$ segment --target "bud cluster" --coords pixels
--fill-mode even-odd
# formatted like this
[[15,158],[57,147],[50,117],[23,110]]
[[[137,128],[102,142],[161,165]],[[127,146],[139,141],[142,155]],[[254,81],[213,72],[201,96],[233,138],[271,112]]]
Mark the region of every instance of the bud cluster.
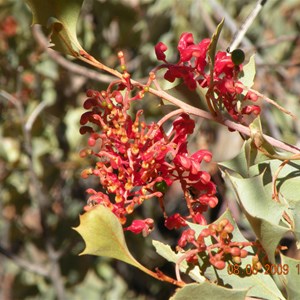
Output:
[[[185,247],[189,244],[194,246],[191,251],[191,248],[187,251],[186,262],[198,264],[198,255],[202,253],[208,253],[209,261],[216,269],[224,269],[227,261],[231,260],[235,264],[241,264],[241,259],[247,257],[248,251],[243,248],[250,245],[249,242],[236,242],[232,241],[234,227],[228,219],[222,219],[218,224],[212,223],[206,228],[202,230],[197,238],[195,236],[195,231],[191,229],[185,230],[182,234],[178,244],[181,249]],[[192,256],[188,254],[192,252]],[[209,237],[210,242],[207,241]]]

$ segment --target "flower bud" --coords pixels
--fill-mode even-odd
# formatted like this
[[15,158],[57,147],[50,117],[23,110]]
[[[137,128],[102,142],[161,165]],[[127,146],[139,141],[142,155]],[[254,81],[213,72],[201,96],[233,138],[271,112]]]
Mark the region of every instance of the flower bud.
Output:
[[247,257],[248,255],[248,251],[244,249],[241,249],[240,257],[243,258]]
[[235,264],[241,264],[241,258],[238,256],[234,256],[233,255],[232,260]]
[[217,261],[213,264],[215,268],[219,270],[223,270],[225,268],[226,264],[224,261],[220,260],[218,261]]
[[236,256],[240,257],[241,253],[241,252],[240,248],[236,247],[232,247],[230,251],[230,252],[232,256]]
[[234,230],[234,226],[230,223],[228,223],[224,228],[224,230],[228,233],[232,233]]
[[211,231],[207,228],[206,228],[201,231],[200,236],[205,237],[207,237],[211,235]]

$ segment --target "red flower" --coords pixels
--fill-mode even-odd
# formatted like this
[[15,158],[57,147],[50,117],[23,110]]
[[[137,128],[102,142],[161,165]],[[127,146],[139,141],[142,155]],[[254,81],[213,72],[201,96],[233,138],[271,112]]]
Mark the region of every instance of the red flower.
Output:
[[198,84],[202,87],[208,87],[211,89],[210,93],[214,95],[211,100],[216,102],[216,107],[222,104],[235,121],[243,121],[243,115],[255,114],[256,115],[260,113],[259,106],[248,106],[244,104],[246,100],[257,101],[257,96],[253,93],[245,93],[242,83],[238,79],[243,67],[242,64],[236,66],[232,61],[231,55],[226,52],[218,51],[215,56],[213,73],[208,67],[208,60],[207,55],[210,43],[210,39],[205,39],[195,45],[193,35],[185,31],[181,36],[178,43],[178,51],[181,59],[175,64],[168,63],[165,59],[164,51],[168,48],[163,43],[158,43],[155,48],[156,55],[159,60],[163,60],[165,64],[163,67],[167,69],[164,78],[172,83],[177,78],[181,78],[187,87],[191,90],[195,90]]
[[148,236],[153,229],[154,223],[154,222],[152,219],[148,218],[144,220],[134,220],[130,226],[123,229],[129,231],[130,231],[136,234],[138,234],[142,232],[144,237]]
[[[83,106],[90,111],[83,114],[81,120],[82,127],[80,132],[89,134],[88,144],[90,149],[81,150],[81,156],[93,155],[98,160],[94,168],[88,168],[82,172],[82,177],[86,178],[92,175],[97,177],[102,187],[101,193],[91,189],[87,191],[90,195],[88,205],[102,204],[109,208],[119,219],[122,225],[126,223],[127,215],[132,213],[137,206],[142,205],[145,200],[156,198],[163,199],[168,187],[176,181],[180,182],[184,191],[194,189],[194,194],[190,200],[193,205],[188,216],[184,217],[178,214],[166,218],[165,226],[170,229],[186,226],[185,218],[197,218],[202,224],[204,220],[198,215],[217,202],[215,197],[216,189],[208,173],[200,169],[202,160],[211,161],[211,153],[206,150],[200,150],[192,155],[188,154],[187,143],[188,136],[193,133],[195,122],[186,114],[181,114],[173,123],[173,129],[168,136],[156,123],[147,124],[141,120],[142,111],[138,111],[134,117],[128,114],[131,102],[138,98],[137,94],[130,97],[132,87],[129,80],[126,87],[122,82],[122,88],[127,90],[122,95],[119,91],[120,85],[116,83],[117,89],[99,92],[89,90],[87,94],[88,98]],[[153,226],[147,220],[137,220],[125,229],[137,233],[143,232],[144,236],[150,232]],[[88,210],[90,206],[84,208]]]
[[177,213],[173,215],[168,217],[165,221],[165,226],[170,230],[175,229],[179,229],[179,228],[187,225],[185,221],[182,216],[178,213]]
[[160,42],[155,46],[155,52],[158,60],[161,60],[165,62],[166,56],[164,52],[168,49],[167,47],[164,43]]
[[184,231],[183,232],[178,242],[178,245],[182,248],[183,248],[188,244],[186,243],[190,243],[194,241],[195,241],[195,231],[191,229],[188,229]]

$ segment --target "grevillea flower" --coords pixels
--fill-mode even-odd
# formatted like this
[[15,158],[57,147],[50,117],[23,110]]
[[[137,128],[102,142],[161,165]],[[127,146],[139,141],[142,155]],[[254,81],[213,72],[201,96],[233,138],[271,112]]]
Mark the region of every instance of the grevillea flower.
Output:
[[[87,92],[88,99],[84,102],[84,108],[88,110],[81,116],[81,134],[89,133],[88,143],[89,147],[81,151],[81,156],[93,155],[97,160],[94,168],[88,168],[82,172],[82,177],[94,176],[98,177],[102,190],[98,191],[87,189],[89,195],[88,204],[84,209],[89,210],[92,205],[102,204],[109,208],[119,219],[124,226],[127,221],[127,215],[131,214],[137,206],[142,205],[145,200],[156,199],[162,201],[167,188],[172,185],[174,181],[179,181],[183,189],[190,208],[190,214],[186,216],[177,215],[166,218],[166,227],[171,229],[186,226],[185,219],[191,219],[202,224],[206,221],[200,216],[209,206],[214,207],[217,202],[215,185],[211,181],[210,175],[201,169],[201,161],[211,161],[211,153],[206,150],[200,150],[190,156],[187,147],[187,136],[194,132],[195,122],[186,114],[181,114],[173,123],[173,129],[168,135],[164,132],[163,128],[156,123],[147,124],[142,119],[143,112],[139,110],[133,116],[128,112],[132,101],[142,98],[144,91],[139,86],[133,87],[128,73],[123,81],[111,84],[107,90],[100,92],[91,90]],[[146,220],[134,220],[125,230],[146,235],[152,231],[154,221],[148,217]],[[134,88],[139,90],[136,95],[132,95]]]
[[223,106],[235,121],[242,121],[244,115],[248,115],[252,114],[257,115],[260,113],[260,107],[256,105],[249,105],[246,101],[256,101],[257,97],[253,92],[245,92],[244,86],[239,80],[239,75],[243,68],[242,64],[237,66],[233,62],[229,53],[220,51],[216,53],[212,73],[209,67],[208,51],[210,44],[210,39],[205,39],[196,45],[194,42],[193,34],[187,32],[182,34],[179,40],[177,49],[178,49],[180,60],[174,64],[167,62],[165,53],[167,46],[160,41],[155,47],[156,56],[158,60],[162,60],[164,63],[161,67],[168,69],[163,77],[172,83],[177,78],[181,78],[186,85],[191,90],[195,90],[198,85],[204,88],[208,88],[211,96],[210,100],[214,102],[215,106],[222,110]]

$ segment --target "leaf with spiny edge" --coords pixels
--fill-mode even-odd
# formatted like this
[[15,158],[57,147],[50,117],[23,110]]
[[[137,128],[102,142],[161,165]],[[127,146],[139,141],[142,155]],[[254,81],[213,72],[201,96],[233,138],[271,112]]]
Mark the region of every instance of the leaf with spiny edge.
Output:
[[83,0],[63,0],[65,1],[57,0],[26,0],[26,2],[29,6],[33,15],[33,24],[40,24],[48,29],[54,49],[63,53],[68,54],[77,58],[81,56],[85,52],[78,41],[76,31],[76,27]]
[[97,205],[89,211],[80,216],[80,225],[73,229],[81,235],[86,245],[86,247],[80,255],[88,254],[93,255],[111,257],[122,261],[134,266],[147,273],[147,269],[138,262],[130,253],[126,244],[123,229],[118,218],[106,207],[102,205]]

